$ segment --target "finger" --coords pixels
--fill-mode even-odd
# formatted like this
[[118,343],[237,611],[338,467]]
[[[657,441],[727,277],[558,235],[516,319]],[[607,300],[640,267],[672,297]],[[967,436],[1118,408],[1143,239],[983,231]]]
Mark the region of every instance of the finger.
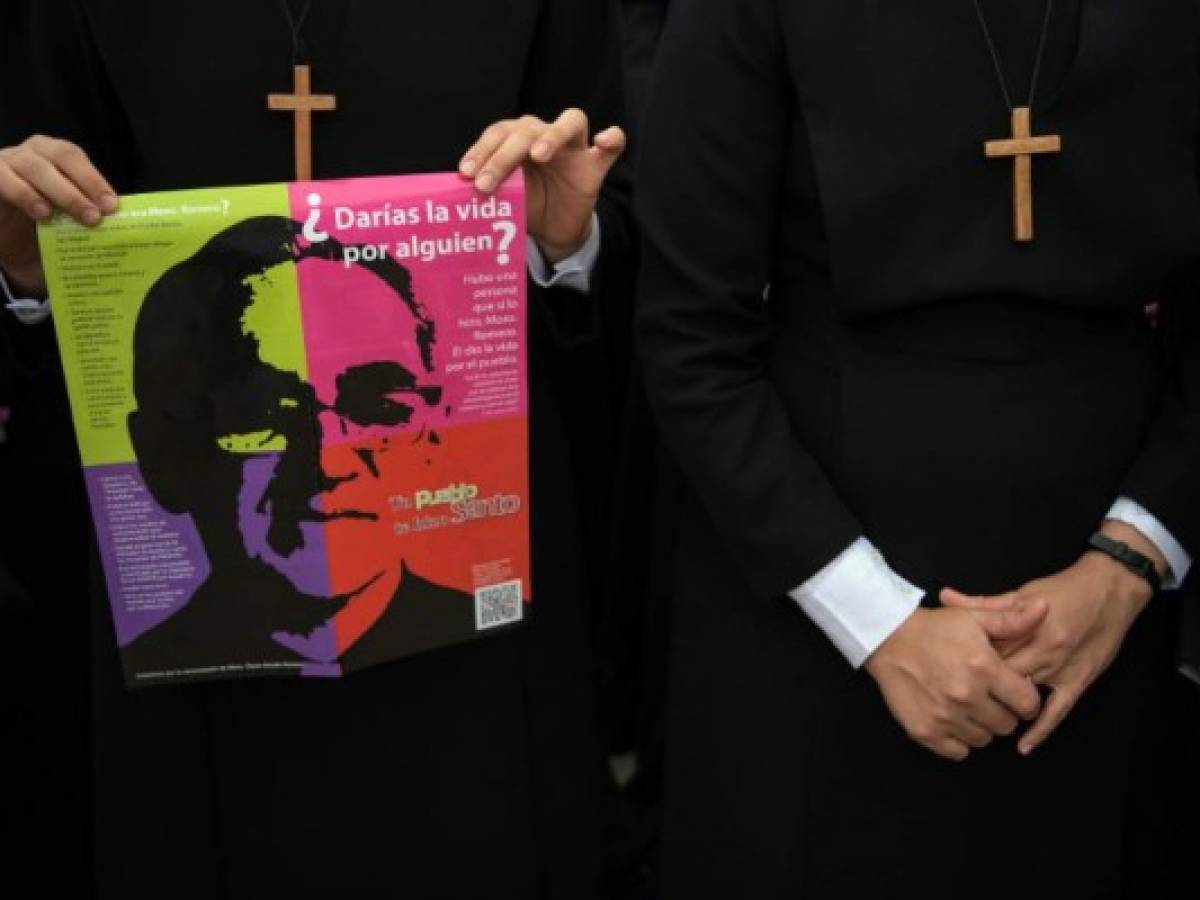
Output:
[[0,199],[12,206],[21,210],[32,219],[37,220],[46,218],[52,214],[51,204],[8,166],[4,160],[0,159]]
[[1018,742],[1018,751],[1024,755],[1029,755],[1049,737],[1065,719],[1074,707],[1082,693],[1079,687],[1065,685],[1054,688],[1040,716]]
[[64,211],[82,224],[89,226],[98,224],[102,217],[100,210],[46,158],[30,151],[14,155],[9,160],[9,166],[32,187],[55,207]]
[[970,717],[974,724],[986,730],[989,735],[1006,737],[1014,733],[1020,722],[1019,718],[1003,704],[990,697],[989,699],[971,710]]
[[975,609],[1002,609],[1011,608],[1017,601],[1018,592],[1013,591],[997,595],[968,595],[952,588],[946,587],[939,592],[939,598],[943,605],[960,608]]
[[1045,618],[1048,610],[1047,604],[1042,600],[1018,601],[1009,609],[978,609],[970,611],[993,641],[1022,639],[1035,631]]
[[1027,721],[1031,721],[1038,717],[1042,707],[1041,698],[1034,682],[1020,674],[1021,670],[1012,668],[1007,663],[999,667],[989,687],[989,692],[992,697],[1015,715]]
[[623,129],[615,125],[602,131],[595,136],[594,143],[595,147],[600,150],[603,155],[618,157],[623,154],[627,146],[627,136]]
[[[1009,660],[1020,651],[1030,646],[1036,638],[1037,631],[1032,634],[1021,639],[1009,640],[999,640],[994,642],[993,647],[996,653],[1004,660]],[[1023,669],[1018,669],[1022,674],[1027,672]]]
[[927,749],[944,758],[957,762],[961,762],[967,759],[970,753],[970,747],[962,741],[952,737],[947,737],[926,745]]
[[527,125],[512,131],[502,144],[483,162],[478,176],[475,180],[476,189],[484,193],[490,193],[512,173],[528,159],[532,145],[540,138],[548,126],[543,125]]
[[580,109],[568,109],[552,124],[546,129],[531,147],[530,155],[533,160],[540,163],[549,162],[562,147],[570,147],[582,149],[587,148],[588,127],[588,118]]
[[1053,655],[1042,643],[1034,640],[1006,659],[1006,664],[1012,669],[1029,677],[1034,683],[1045,683],[1055,677],[1068,660],[1065,654],[1060,656]]
[[114,213],[118,206],[117,192],[96,168],[86,153],[77,145],[64,141],[52,141],[45,154],[72,183],[79,189],[104,213]]
[[995,737],[992,733],[977,723],[969,719],[963,719],[951,727],[951,736],[972,748],[981,749],[989,745]]
[[623,129],[613,127],[597,135],[595,144],[588,152],[593,161],[598,181],[602,182],[604,178],[623,154],[627,144],[627,139]]
[[513,130],[520,126],[515,120],[507,120],[493,124],[484,130],[478,140],[467,150],[459,164],[459,171],[464,177],[474,178],[479,171],[483,162],[492,156]]

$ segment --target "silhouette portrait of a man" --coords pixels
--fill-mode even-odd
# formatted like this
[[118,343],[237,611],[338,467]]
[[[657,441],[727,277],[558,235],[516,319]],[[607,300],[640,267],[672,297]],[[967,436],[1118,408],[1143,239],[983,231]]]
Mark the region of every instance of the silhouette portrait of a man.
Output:
[[389,514],[388,477],[422,463],[440,444],[437,426],[447,415],[435,365],[436,324],[414,294],[410,272],[393,259],[347,262],[346,248],[336,240],[304,242],[300,223],[266,215],[234,224],[157,280],[140,310],[134,337],[134,390],[137,407],[127,420],[141,475],[159,506],[192,519],[209,559],[210,575],[182,609],[123,648],[127,672],[153,678],[153,673],[198,674],[219,666],[256,675],[264,664],[292,674],[334,675],[451,642],[475,631],[472,597],[421,578],[406,562]]

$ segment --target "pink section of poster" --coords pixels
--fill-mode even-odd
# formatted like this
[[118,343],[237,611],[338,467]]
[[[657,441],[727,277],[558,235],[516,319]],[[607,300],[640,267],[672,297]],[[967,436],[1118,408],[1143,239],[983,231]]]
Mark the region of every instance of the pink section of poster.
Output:
[[[525,278],[524,201],[519,172],[491,196],[482,195],[455,173],[292,184],[290,190],[293,218],[306,224],[304,239],[314,248],[333,240],[345,248],[339,261],[299,269],[310,377],[319,392],[334,396],[333,380],[354,348],[401,341],[419,387],[438,386],[447,424],[465,424],[502,417],[525,416],[525,309],[522,301]],[[411,277],[408,309],[378,303],[380,293],[396,292],[395,278]],[[340,293],[337,304],[328,302],[330,291]],[[371,275],[385,272],[393,284]]]

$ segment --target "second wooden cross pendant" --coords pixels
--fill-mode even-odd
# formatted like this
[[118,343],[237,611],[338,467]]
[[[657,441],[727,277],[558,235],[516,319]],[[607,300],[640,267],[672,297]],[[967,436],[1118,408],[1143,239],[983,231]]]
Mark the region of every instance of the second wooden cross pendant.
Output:
[[337,110],[337,98],[333,95],[315,95],[311,93],[311,75],[308,65],[295,65],[294,70],[294,93],[290,95],[282,94],[272,94],[268,96],[268,106],[271,110],[293,112],[295,119],[295,161],[297,181],[312,181],[312,132],[311,113],[315,111],[324,112]]
[[1029,107],[1017,107],[1012,110],[1012,138],[990,141],[984,145],[987,158],[1012,158],[1014,166],[1013,202],[1014,206],[1014,240],[1021,243],[1032,242],[1034,235],[1032,177],[1032,156],[1036,154],[1059,153],[1063,147],[1060,135],[1033,136],[1031,129],[1031,111]]

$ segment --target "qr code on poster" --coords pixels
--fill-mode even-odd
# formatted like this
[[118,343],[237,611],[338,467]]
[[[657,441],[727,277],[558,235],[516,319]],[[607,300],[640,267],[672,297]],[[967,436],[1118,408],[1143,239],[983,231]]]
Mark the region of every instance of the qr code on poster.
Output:
[[481,630],[520,621],[523,615],[522,580],[514,580],[475,589],[476,628]]

